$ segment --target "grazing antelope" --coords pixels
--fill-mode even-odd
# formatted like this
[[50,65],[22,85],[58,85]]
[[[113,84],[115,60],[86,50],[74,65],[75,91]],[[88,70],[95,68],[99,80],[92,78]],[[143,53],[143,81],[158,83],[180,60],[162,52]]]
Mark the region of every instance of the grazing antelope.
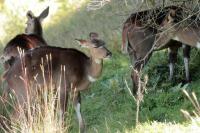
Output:
[[[164,44],[170,40],[171,39],[181,42],[182,42],[192,47],[200,48],[200,21],[199,21],[195,19],[199,16],[194,15],[187,19],[189,20],[184,20],[184,24],[183,25],[181,21],[183,20],[182,16],[182,15],[179,10],[173,9],[172,8],[166,16],[162,23],[162,29],[164,32],[164,36],[162,36],[158,38],[158,42],[155,46],[156,49],[161,48],[166,46]],[[186,21],[187,25],[185,23]],[[182,17],[179,17],[180,16]]]
[[[161,25],[162,25],[163,35],[159,37],[157,42],[155,46],[155,50],[166,46],[164,44],[168,42],[172,39],[177,41],[180,42],[187,44],[188,46],[195,47],[199,49],[200,47],[200,22],[195,18],[199,17],[195,15],[190,16],[188,19],[183,21],[185,23],[183,24],[182,25],[183,15],[181,11],[176,9],[171,9],[166,16]],[[184,58],[184,62],[188,63],[189,61],[189,55],[188,51],[184,51],[187,56],[188,57]],[[189,67],[187,66],[185,66],[186,70],[186,77],[190,78],[189,77]]]
[[[53,85],[55,85],[55,89],[58,89],[60,85],[60,103],[63,116],[66,110],[67,103],[69,92],[73,92],[74,96],[74,105],[76,113],[78,118],[80,130],[81,132],[85,132],[85,125],[81,115],[80,108],[80,91],[87,89],[89,85],[93,82],[97,80],[97,78],[101,75],[102,71],[103,63],[103,59],[111,57],[111,53],[105,46],[105,42],[99,39],[97,39],[98,35],[97,33],[90,33],[90,40],[86,40],[76,39],[80,44],[80,45],[89,49],[91,58],[85,55],[85,54],[75,49],[69,48],[63,48],[47,46],[36,48],[32,50],[27,51],[22,58],[18,57],[15,62],[4,76],[9,88],[13,90],[16,96],[19,105],[17,104],[15,106],[24,106],[27,101],[28,96],[34,97],[34,93],[30,94],[32,92],[28,90],[31,89],[33,92],[35,88],[27,88],[27,84],[33,84],[30,86],[44,85],[44,78],[46,83],[50,83],[48,68],[52,65],[51,72]],[[47,55],[51,56],[51,64],[50,66],[46,57]],[[61,73],[61,66],[65,67],[65,71]],[[23,67],[27,68],[26,69],[26,74],[23,73]],[[42,73],[40,66],[43,65],[44,71]],[[61,77],[60,75],[64,75]]]
[[[159,32],[159,28],[165,18],[166,15],[170,9],[175,9],[179,7],[170,6],[163,9],[160,8],[152,10],[148,10],[132,14],[124,23],[123,27],[122,36],[122,50],[125,51],[127,50],[131,59],[132,64],[134,68],[131,75],[134,87],[133,92],[136,93],[136,89],[138,88],[138,76],[136,71],[140,72],[141,70],[148,61],[151,56],[153,51],[152,49],[154,45],[155,42],[157,42],[156,38],[157,38]],[[172,80],[173,76],[174,68],[174,64],[176,61],[178,48],[182,46],[183,46],[184,59],[189,57],[190,47],[185,45],[183,45],[179,42],[174,40],[169,40],[169,42],[165,43],[165,47],[162,48],[168,48],[169,52],[169,62],[170,74],[169,79]],[[186,74],[188,71],[188,62],[184,62],[185,64]],[[190,81],[189,80],[189,76],[186,76],[186,80]],[[128,45],[126,47],[126,43],[127,41]],[[159,49],[154,49],[157,50]]]

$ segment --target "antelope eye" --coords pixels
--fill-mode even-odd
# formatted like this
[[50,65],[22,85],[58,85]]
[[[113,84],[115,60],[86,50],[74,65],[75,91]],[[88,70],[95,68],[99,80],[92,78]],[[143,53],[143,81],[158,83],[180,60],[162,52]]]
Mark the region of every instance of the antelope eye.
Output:
[[100,47],[95,44],[92,44],[93,46],[91,47],[96,48]]
[[103,46],[94,46],[94,48],[103,48]]

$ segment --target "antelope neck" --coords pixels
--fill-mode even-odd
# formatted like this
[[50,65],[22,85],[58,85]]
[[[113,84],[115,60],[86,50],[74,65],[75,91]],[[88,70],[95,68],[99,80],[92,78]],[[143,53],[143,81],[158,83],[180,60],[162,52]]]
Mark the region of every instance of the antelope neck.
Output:
[[92,58],[90,60],[90,66],[88,70],[88,79],[91,83],[92,82],[96,81],[99,76],[101,75],[103,63],[102,59]]
[[42,37],[43,36],[42,31],[40,31],[34,30],[34,31],[27,33],[24,34],[31,35],[36,35],[40,37]]
[[36,28],[36,30],[32,33],[41,37],[43,36],[42,30],[38,30],[40,29],[37,30]]

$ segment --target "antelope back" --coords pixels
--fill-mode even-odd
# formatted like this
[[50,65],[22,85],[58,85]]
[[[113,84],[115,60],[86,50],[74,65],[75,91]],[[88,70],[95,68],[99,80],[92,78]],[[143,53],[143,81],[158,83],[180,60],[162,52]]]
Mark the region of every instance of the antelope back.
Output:
[[30,49],[31,49],[41,46],[46,46],[47,44],[43,38],[39,36],[35,35],[31,35],[21,34],[19,35],[18,35],[9,41],[3,51],[3,53],[1,57],[1,62],[3,62],[6,67],[4,68],[9,68],[9,66],[11,66],[15,59],[19,54],[19,50],[22,50],[24,52]]
[[[26,102],[27,95],[26,91],[29,89],[33,91],[30,96],[33,96],[34,92],[36,86],[44,86],[45,84],[49,86],[52,80],[52,84],[56,89],[60,87],[60,92],[63,93],[70,91],[71,84],[78,85],[86,79],[87,79],[87,74],[86,76],[87,71],[86,67],[90,59],[86,55],[79,51],[74,49],[67,49],[55,47],[45,46],[44,47],[36,48],[32,50],[26,52],[24,56],[20,60],[19,56],[15,61],[15,62],[4,76],[5,79],[8,84],[8,87],[14,91],[19,102],[19,104],[23,104]],[[23,68],[26,68],[26,75],[25,73]]]
[[171,8],[175,8],[174,6],[170,6],[168,7],[163,8],[165,9],[160,8],[152,9],[139,12],[131,14],[124,23],[123,25],[122,34],[122,52],[127,52],[127,33],[130,32],[134,32],[133,28],[138,27],[154,28],[156,31],[157,29],[163,21],[163,20],[168,12]]

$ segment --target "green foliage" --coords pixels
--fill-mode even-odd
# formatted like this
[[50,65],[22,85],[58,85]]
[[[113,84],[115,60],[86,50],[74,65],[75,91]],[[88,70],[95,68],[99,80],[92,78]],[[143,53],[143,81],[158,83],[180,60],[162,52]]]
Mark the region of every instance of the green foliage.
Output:
[[[128,87],[132,88],[132,82],[130,78],[131,65],[128,56],[120,53],[122,23],[132,11],[132,7],[135,6],[133,1],[127,0],[127,7],[125,1],[112,0],[111,2],[100,9],[95,11],[86,11],[86,4],[79,9],[72,12],[69,6],[65,6],[65,1],[61,1],[63,6],[54,18],[50,21],[54,22],[44,30],[44,34],[45,38],[50,45],[65,47],[74,47],[84,51],[79,48],[74,40],[76,38],[88,38],[88,34],[92,31],[100,33],[100,38],[103,38],[107,43],[108,47],[113,53],[112,59],[104,62],[104,69],[101,78],[96,82],[92,84],[88,90],[82,93],[82,112],[87,125],[88,132],[97,132],[101,133],[110,132],[112,133],[117,132],[134,131],[133,129],[135,124],[135,113],[136,107],[135,102],[130,95],[125,83],[125,79],[128,83]],[[168,79],[169,72],[167,62],[167,51],[159,51],[154,54],[145,68],[143,72],[149,76],[147,91],[141,106],[140,119],[141,123],[145,123],[144,126],[149,128],[149,121],[170,122],[185,122],[185,120],[180,112],[181,107],[187,110],[192,110],[193,108],[189,101],[185,97],[181,91],[180,81],[184,76],[183,58],[181,52],[179,54],[178,62],[176,66],[176,76],[173,83],[169,82]],[[200,93],[200,70],[198,69],[200,64],[198,51],[193,49],[192,53],[190,67],[193,82],[187,88],[188,90],[192,90],[196,92],[199,97]],[[9,13],[10,21],[7,27],[8,34],[5,40],[6,43],[10,38],[24,30],[22,24],[26,21],[17,19]],[[70,132],[77,132],[78,127],[76,119],[74,115]],[[136,132],[140,132],[141,130],[136,128]],[[119,15],[121,14],[127,14],[125,15]]]

